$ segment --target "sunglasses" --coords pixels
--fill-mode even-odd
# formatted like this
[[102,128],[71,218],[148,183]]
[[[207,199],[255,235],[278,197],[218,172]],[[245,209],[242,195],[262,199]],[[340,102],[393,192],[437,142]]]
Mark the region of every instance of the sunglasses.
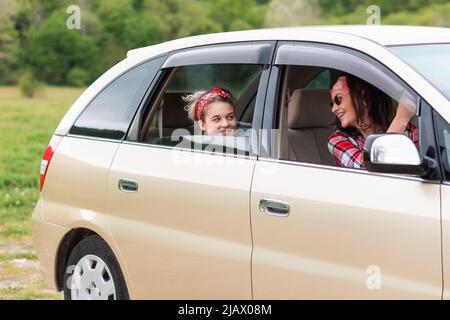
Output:
[[333,101],[329,102],[332,108],[335,103],[339,107],[342,102],[343,96],[341,94],[337,94],[333,99]]

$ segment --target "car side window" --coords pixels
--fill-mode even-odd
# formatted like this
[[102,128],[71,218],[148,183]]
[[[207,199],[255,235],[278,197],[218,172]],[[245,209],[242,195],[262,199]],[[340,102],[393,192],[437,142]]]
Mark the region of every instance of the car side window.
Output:
[[[279,159],[298,162],[331,166],[340,166],[351,168],[364,169],[363,152],[364,139],[357,130],[351,130],[351,124],[356,120],[354,112],[350,110],[347,102],[338,107],[333,99],[329,88],[333,86],[343,73],[353,77],[355,75],[334,69],[325,69],[303,87],[298,87],[286,82],[283,87],[291,92],[284,94],[290,98],[285,103],[285,108],[279,107],[279,113],[284,113],[279,116],[280,138]],[[372,83],[365,81],[376,96],[377,105],[384,105],[380,110],[389,109],[391,113],[387,112],[382,116],[388,118],[395,113],[398,103],[397,99],[378,88]],[[289,77],[284,80],[289,83],[289,79],[297,79],[308,73],[310,66],[285,66]],[[404,132],[418,145],[417,119],[415,115]],[[362,81],[359,77],[356,81]],[[374,110],[379,109],[373,106]]]
[[439,150],[441,158],[444,173],[446,181],[450,181],[450,125],[444,120],[438,116],[436,118],[436,127],[438,140]]
[[75,122],[69,133],[71,134],[119,140],[123,139],[126,133],[134,115],[147,89],[161,66],[164,58],[162,57],[147,62],[131,69],[116,79],[100,92],[88,105]]
[[[168,79],[157,94],[155,99],[149,103],[147,115],[140,133],[140,142],[168,147],[175,147],[191,149],[198,149],[216,152],[230,152],[247,155],[249,154],[250,138],[250,130],[252,126],[254,107],[261,73],[263,69],[261,65],[253,64],[203,64],[177,67],[171,70]],[[198,122],[189,117],[187,107],[189,103],[186,99],[190,95],[210,90],[214,87],[228,91],[235,99],[234,111],[237,123],[236,132],[231,136],[224,136],[209,134],[203,131]]]

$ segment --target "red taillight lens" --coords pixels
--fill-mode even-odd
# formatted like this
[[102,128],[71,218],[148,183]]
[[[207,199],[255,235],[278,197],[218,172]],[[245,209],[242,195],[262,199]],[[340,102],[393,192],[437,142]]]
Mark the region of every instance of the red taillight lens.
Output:
[[45,151],[41,162],[40,175],[40,191],[42,191],[45,179],[50,163],[51,160],[58,145],[62,139],[62,138],[63,137],[54,135],[51,139]]

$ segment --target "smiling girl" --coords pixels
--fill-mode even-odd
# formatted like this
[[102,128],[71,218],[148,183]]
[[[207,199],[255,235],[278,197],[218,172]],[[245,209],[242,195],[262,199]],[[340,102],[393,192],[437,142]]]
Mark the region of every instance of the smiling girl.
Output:
[[198,123],[199,126],[204,134],[213,135],[234,135],[237,128],[237,121],[234,108],[235,108],[236,100],[228,90],[221,88],[212,87],[212,89],[207,91],[199,91],[185,97],[183,98],[189,104],[184,108],[188,113],[189,118]]

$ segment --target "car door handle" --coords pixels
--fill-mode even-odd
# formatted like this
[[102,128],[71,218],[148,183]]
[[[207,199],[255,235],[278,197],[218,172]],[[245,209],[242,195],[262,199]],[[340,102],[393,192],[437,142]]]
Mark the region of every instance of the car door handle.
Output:
[[120,191],[128,193],[133,193],[138,191],[138,182],[134,180],[130,179],[121,178],[120,180],[119,178],[118,186]]
[[260,212],[269,215],[281,217],[286,217],[289,215],[290,211],[290,207],[288,203],[282,201],[269,199],[261,199],[259,204],[259,208]]

